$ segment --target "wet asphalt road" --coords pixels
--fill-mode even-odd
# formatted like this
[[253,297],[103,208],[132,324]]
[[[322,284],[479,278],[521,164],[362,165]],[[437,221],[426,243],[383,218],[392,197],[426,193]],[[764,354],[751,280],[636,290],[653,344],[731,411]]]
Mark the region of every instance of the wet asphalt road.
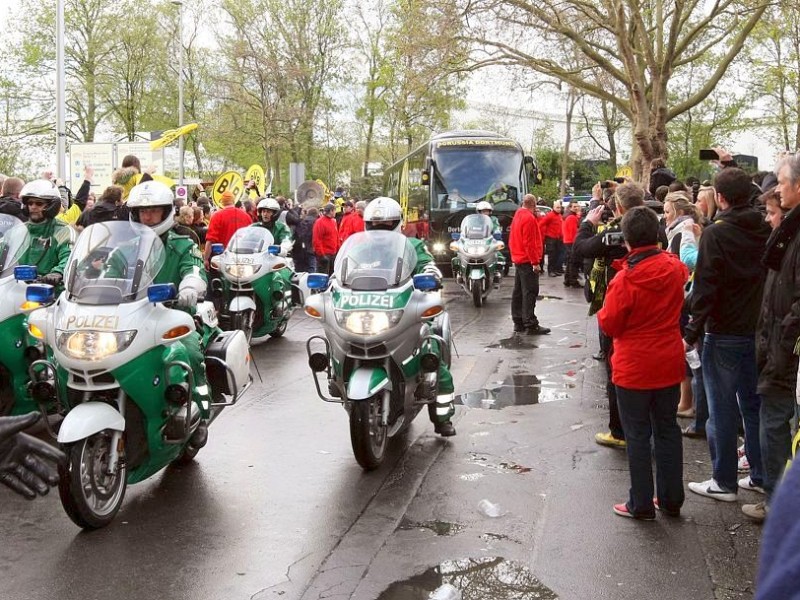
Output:
[[[446,441],[434,435],[423,411],[407,435],[395,443],[386,465],[365,475],[352,458],[345,410],[317,399],[305,361],[304,339],[319,330],[316,322],[297,312],[284,339],[271,341],[253,351],[262,376],[237,406],[227,409],[211,427],[209,442],[192,466],[168,469],[129,489],[123,507],[110,528],[82,534],[64,514],[56,493],[29,503],[0,488],[0,600],[118,598],[305,600],[324,598],[421,600],[445,581],[460,589],[464,600],[548,598],[751,598],[760,529],[746,522],[736,504],[719,503],[688,494],[682,518],[640,523],[613,516],[610,506],[626,497],[628,482],[625,454],[595,445],[592,438],[607,422],[602,368],[590,357],[596,349],[596,329],[579,290],[566,290],[559,279],[544,279],[537,315],[554,332],[547,337],[513,339],[509,311],[510,279],[478,311],[464,293],[449,284],[445,292],[455,331],[454,379],[463,404],[456,413],[458,436]],[[705,479],[710,468],[704,441],[685,441],[685,480]],[[476,508],[483,498],[497,505],[501,516],[490,519]]]

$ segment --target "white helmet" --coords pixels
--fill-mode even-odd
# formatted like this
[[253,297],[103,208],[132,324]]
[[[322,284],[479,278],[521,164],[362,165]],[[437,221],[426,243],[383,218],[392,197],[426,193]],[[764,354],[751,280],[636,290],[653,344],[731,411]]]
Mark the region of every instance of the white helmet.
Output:
[[366,230],[381,229],[395,231],[400,231],[402,220],[402,213],[400,205],[394,199],[387,197],[378,197],[369,202],[364,211],[363,217]]
[[169,187],[159,181],[147,181],[134,186],[131,190],[126,204],[131,210],[131,221],[140,222],[139,213],[139,208],[146,208],[163,207],[162,219],[158,224],[150,227],[159,237],[167,232],[174,224],[173,214],[174,202],[173,194]]
[[46,202],[43,213],[45,219],[52,219],[56,217],[60,211],[61,207],[61,196],[58,188],[51,181],[44,179],[37,179],[24,185],[20,192],[19,196],[23,206],[22,213],[27,217],[31,216],[25,202],[28,199],[34,199]]
[[493,207],[491,203],[487,201],[481,201],[477,203],[476,208],[476,213],[480,213],[485,210],[490,210],[488,211],[493,212]]
[[269,197],[260,201],[257,206],[257,211],[261,211],[262,209],[266,209],[274,211],[276,213],[280,212],[280,206],[276,199]]

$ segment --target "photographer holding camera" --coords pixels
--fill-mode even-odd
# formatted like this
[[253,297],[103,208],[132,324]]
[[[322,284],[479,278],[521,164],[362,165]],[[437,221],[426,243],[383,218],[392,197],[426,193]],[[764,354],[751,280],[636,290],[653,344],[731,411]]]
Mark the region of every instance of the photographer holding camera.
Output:
[[[611,265],[614,260],[624,257],[628,251],[624,244],[621,226],[622,216],[631,208],[644,205],[644,191],[639,185],[632,183],[619,184],[613,180],[596,185],[596,190],[613,190],[613,207],[599,204],[589,212],[579,228],[578,233],[573,245],[573,251],[579,258],[595,260],[593,266],[587,277],[587,299],[590,303],[590,314],[595,314],[603,305],[608,282],[612,279],[615,273]],[[625,438],[617,407],[616,390],[612,382],[611,364],[612,342],[600,331],[601,350],[598,359],[606,358],[607,381],[606,388],[609,401],[609,431],[596,434],[595,439],[598,444],[625,449]],[[601,224],[605,213],[606,217],[612,217],[607,223]]]

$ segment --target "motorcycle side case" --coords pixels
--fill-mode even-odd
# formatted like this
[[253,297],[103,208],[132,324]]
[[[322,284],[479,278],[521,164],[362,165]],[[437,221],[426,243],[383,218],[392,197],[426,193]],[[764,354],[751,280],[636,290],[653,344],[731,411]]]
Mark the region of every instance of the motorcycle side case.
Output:
[[[229,395],[239,394],[249,382],[249,367],[250,363],[249,348],[245,334],[240,330],[221,332],[214,340],[210,342],[205,352],[207,377],[213,391]],[[233,377],[231,382],[228,372],[215,360],[209,360],[209,356],[223,361],[228,367]]]

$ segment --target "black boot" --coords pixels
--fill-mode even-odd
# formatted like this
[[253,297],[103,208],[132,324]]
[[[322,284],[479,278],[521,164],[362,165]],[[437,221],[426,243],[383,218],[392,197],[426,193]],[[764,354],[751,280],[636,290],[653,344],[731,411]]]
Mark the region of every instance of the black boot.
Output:
[[435,424],[435,433],[436,433],[444,437],[456,436],[456,431],[451,421],[448,421]]

